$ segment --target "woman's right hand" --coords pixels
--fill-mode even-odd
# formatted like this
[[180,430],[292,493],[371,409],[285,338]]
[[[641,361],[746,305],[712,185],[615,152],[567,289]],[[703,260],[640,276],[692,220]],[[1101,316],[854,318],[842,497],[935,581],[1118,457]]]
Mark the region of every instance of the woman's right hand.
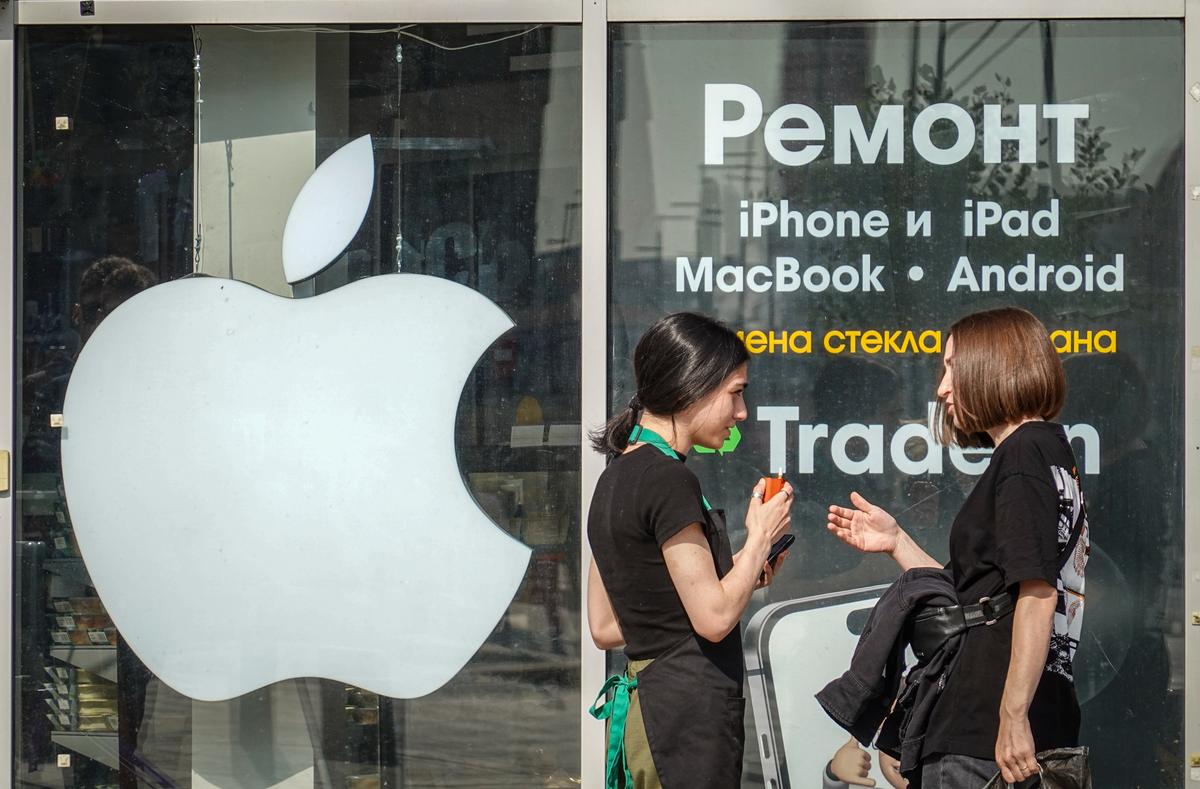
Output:
[[856,492],[851,492],[850,499],[853,509],[834,505],[829,506],[827,529],[845,543],[858,550],[870,553],[895,553],[901,533],[898,523],[888,512],[877,506],[872,504]]
[[785,482],[782,489],[768,501],[763,502],[762,497],[765,490],[765,483],[761,478],[754,488],[752,497],[748,507],[745,523],[749,538],[756,535],[760,537],[768,548],[788,531],[791,519],[790,511],[794,492],[790,483]]

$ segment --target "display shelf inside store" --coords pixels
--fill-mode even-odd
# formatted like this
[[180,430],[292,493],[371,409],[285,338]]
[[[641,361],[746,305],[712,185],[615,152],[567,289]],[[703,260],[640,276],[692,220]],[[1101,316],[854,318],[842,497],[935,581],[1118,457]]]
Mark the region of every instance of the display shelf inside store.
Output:
[[116,732],[79,732],[57,731],[51,733],[51,741],[93,760],[101,763],[112,769],[119,769],[119,747],[118,736]]
[[92,587],[93,585],[82,558],[74,557],[47,559],[43,561],[43,566],[46,570],[63,578],[70,583],[85,586]]
[[59,646],[50,648],[50,654],[53,658],[90,672],[112,682],[117,682],[117,648],[113,646]]

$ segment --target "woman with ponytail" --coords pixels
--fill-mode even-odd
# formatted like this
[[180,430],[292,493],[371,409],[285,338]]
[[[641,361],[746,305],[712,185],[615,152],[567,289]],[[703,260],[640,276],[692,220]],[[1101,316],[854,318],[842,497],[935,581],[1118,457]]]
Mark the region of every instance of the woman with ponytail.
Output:
[[722,511],[711,506],[684,461],[692,446],[720,448],[737,422],[746,418],[747,350],[735,333],[717,321],[692,313],[676,313],[659,320],[640,338],[633,357],[637,392],[627,405],[593,436],[593,447],[611,458],[592,499],[587,530],[593,557],[588,579],[588,619],[593,640],[601,649],[625,648],[628,669],[606,683],[592,715],[610,720],[606,783],[607,789],[733,789],[739,788],[744,740],[743,655],[739,622],[754,589],[770,583],[783,557],[772,566],[766,562],[771,545],[789,529],[792,486],[764,503],[762,481],[752,491],[745,520],[747,540],[740,552],[732,554]]

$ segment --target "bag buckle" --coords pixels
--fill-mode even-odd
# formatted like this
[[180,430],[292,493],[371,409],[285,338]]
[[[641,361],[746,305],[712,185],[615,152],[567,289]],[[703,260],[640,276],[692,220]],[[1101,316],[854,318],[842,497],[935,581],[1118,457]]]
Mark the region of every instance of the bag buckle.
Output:
[[980,598],[978,602],[981,611],[986,618],[984,625],[989,626],[995,624],[997,621],[995,609],[992,608],[990,596],[985,596]]

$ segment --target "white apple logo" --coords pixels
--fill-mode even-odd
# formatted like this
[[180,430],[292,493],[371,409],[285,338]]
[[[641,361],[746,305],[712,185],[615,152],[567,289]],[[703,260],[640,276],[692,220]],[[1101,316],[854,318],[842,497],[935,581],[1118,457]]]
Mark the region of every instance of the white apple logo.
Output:
[[[410,698],[433,692],[462,669],[502,616],[524,576],[531,550],[495,527],[464,486],[454,450],[455,417],[463,385],[479,355],[513,324],[499,308],[479,293],[453,282],[423,275],[393,274],[364,279],[314,298],[291,300],[230,279],[196,278],[167,282],[136,295],[106,318],[82,349],[65,397],[62,463],[69,510],[90,576],[122,635],[156,676],[194,700],[226,700],[279,680],[307,675],[335,679],[393,697]],[[374,183],[370,138],[363,137],[332,155],[313,175],[295,202],[284,235],[285,271],[292,282],[316,274],[346,246],[364,216]]]

